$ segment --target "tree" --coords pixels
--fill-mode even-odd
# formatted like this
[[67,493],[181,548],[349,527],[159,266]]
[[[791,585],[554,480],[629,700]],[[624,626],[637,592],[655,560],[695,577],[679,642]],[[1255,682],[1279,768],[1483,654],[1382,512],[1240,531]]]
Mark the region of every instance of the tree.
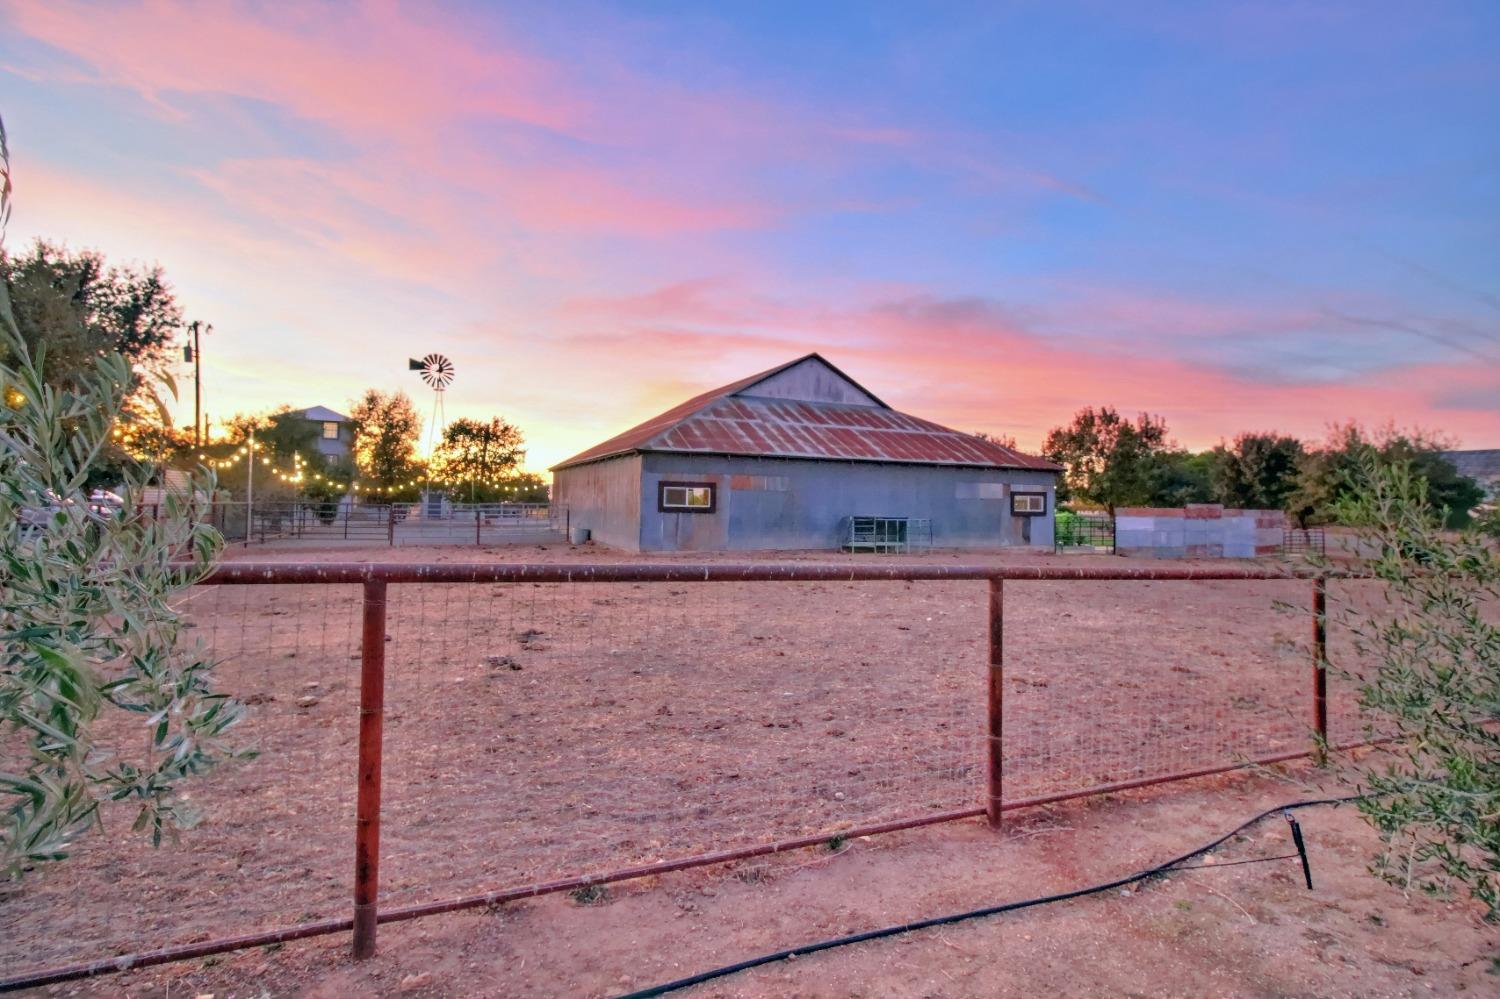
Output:
[[1063,484],[1070,496],[1089,504],[1104,507],[1112,514],[1117,506],[1139,505],[1151,502],[1158,484],[1163,456],[1172,450],[1167,439],[1167,429],[1162,419],[1142,412],[1134,422],[1122,418],[1113,408],[1088,408],[1078,412],[1069,426],[1052,429],[1043,444],[1043,457],[1064,466]]
[[357,472],[366,489],[378,489],[399,494],[416,491],[410,484],[422,474],[423,468],[415,452],[421,431],[421,420],[411,399],[403,392],[383,393],[373,388],[367,390],[352,410],[351,419],[354,425],[353,455]]
[[255,495],[260,498],[289,501],[301,496],[327,501],[336,499],[348,491],[353,470],[325,456],[317,447],[319,432],[318,425],[306,419],[301,412],[284,406],[265,414],[237,414],[227,421],[225,439],[197,447],[185,446],[189,468],[204,460],[219,471],[219,484],[236,495],[245,496],[248,485],[248,449],[252,432],[258,462],[255,472]]
[[1006,434],[994,433],[983,431],[977,431],[972,435],[980,439],[1014,451],[1018,450],[1018,445],[1014,436]]
[[500,497],[498,490],[501,480],[511,475],[525,455],[523,435],[520,430],[498,416],[486,422],[465,418],[456,419],[445,428],[441,442],[434,452],[431,464],[431,475],[448,486],[467,491],[470,502],[488,502]]
[[1500,727],[1500,629],[1485,612],[1500,601],[1500,560],[1492,544],[1474,532],[1456,537],[1445,528],[1425,475],[1411,460],[1388,460],[1372,448],[1360,452],[1336,505],[1338,519],[1359,529],[1363,549],[1381,553],[1364,567],[1384,585],[1384,601],[1338,615],[1354,637],[1355,659],[1337,670],[1358,683],[1360,705],[1370,719],[1369,735],[1396,736],[1396,751],[1347,760],[1341,774],[1361,792],[1358,809],[1379,834],[1384,846],[1372,868],[1387,880],[1435,893],[1462,889],[1487,906],[1489,919],[1500,921]]
[[[120,464],[131,456],[160,457],[173,447],[176,437],[167,414],[154,398],[153,383],[167,372],[171,343],[182,327],[182,312],[159,267],[110,267],[97,251],[70,252],[58,245],[39,240],[25,253],[15,257],[0,250],[0,281],[9,296],[16,333],[30,355],[45,354],[44,376],[53,387],[69,386],[75,379],[93,377],[98,356],[117,351],[129,364],[130,387],[118,421],[118,432],[104,459],[90,470],[95,485],[117,479]],[[15,345],[0,345],[0,359],[14,366],[21,361]]]
[[498,497],[506,502],[529,503],[549,503],[550,491],[546,479],[534,473],[518,473],[502,481],[497,488]]
[[1470,524],[1472,510],[1486,498],[1485,490],[1478,482],[1462,474],[1442,452],[1452,449],[1452,443],[1417,431],[1403,433],[1386,433],[1379,446],[1381,457],[1388,463],[1405,462],[1410,464],[1414,473],[1425,482],[1426,494],[1433,510],[1440,513],[1447,528],[1458,528]]
[[[168,362],[171,343],[183,327],[182,311],[160,267],[124,267],[108,265],[100,253],[92,251],[73,252],[39,239],[25,255],[0,254],[0,274],[9,296],[17,331],[32,355],[45,346],[47,358],[45,377],[53,385],[93,373],[92,361],[104,352],[117,352],[124,356],[139,379],[142,373],[160,373]],[[4,349],[7,362],[17,359],[12,348]]]
[[[17,877],[38,863],[63,859],[74,839],[101,820],[101,803],[118,800],[138,806],[134,829],[149,832],[153,843],[195,823],[198,814],[181,793],[182,784],[236,756],[225,736],[244,714],[242,706],[211,688],[212,660],[188,637],[174,603],[213,567],[223,541],[203,520],[211,481],[170,492],[159,517],[134,516],[131,506],[155,471],[150,465],[127,461],[121,468],[126,508],[114,511],[91,504],[89,480],[109,450],[134,381],[129,360],[117,351],[105,351],[56,381],[47,374],[45,342],[33,354],[16,321],[6,283],[0,282],[0,522],[0,733],[0,877]],[[9,179],[3,128],[0,124],[0,221],[8,209]]]
[[1212,451],[1212,486],[1216,501],[1230,507],[1249,509],[1283,510],[1291,494],[1296,490],[1298,470],[1305,453],[1302,443],[1294,437],[1272,433],[1243,433],[1235,437],[1232,445],[1219,444]]
[[1371,457],[1386,464],[1408,463],[1414,473],[1426,483],[1424,497],[1452,528],[1468,524],[1471,509],[1484,499],[1484,490],[1473,480],[1461,475],[1443,453],[1449,442],[1421,430],[1404,431],[1388,426],[1372,434],[1353,421],[1332,427],[1323,447],[1306,452],[1299,465],[1296,487],[1287,499],[1287,507],[1301,524],[1338,522],[1341,505],[1351,494],[1360,477],[1362,464]]
[[1154,506],[1181,507],[1190,504],[1215,502],[1215,497],[1212,482],[1213,456],[1211,452],[1194,453],[1184,450],[1164,450],[1155,458],[1149,504]]
[[267,413],[255,415],[235,414],[226,423],[227,439],[232,442],[245,441],[252,431],[255,435],[257,443],[271,457],[288,460],[300,455],[305,461],[317,454],[318,426],[287,405]]

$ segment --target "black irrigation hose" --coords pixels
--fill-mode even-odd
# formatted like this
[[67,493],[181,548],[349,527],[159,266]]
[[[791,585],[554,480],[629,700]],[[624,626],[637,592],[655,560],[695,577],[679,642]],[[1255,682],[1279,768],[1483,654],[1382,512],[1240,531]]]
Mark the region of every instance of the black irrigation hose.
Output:
[[[770,953],[666,983],[621,995],[616,999],[649,999],[757,967],[844,946],[876,940],[916,931],[1097,894],[1162,875],[1188,860],[1209,852],[1248,828],[1273,815],[1310,807],[1343,804],[1358,800],[1358,796],[1300,801],[1277,806],[1256,815],[1222,836],[1168,861],[1145,870],[1107,882],[1056,894],[997,905],[871,930]],[[1283,859],[1300,856],[1306,873],[1307,860],[1299,829],[1289,815],[1298,852]]]

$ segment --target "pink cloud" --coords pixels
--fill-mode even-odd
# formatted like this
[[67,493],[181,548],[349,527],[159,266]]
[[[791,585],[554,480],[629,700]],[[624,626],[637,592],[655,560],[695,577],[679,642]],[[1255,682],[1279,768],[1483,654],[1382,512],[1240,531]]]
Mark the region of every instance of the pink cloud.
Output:
[[[651,234],[771,225],[790,211],[819,210],[799,194],[776,206],[745,191],[754,164],[801,162],[808,185],[827,184],[876,153],[975,179],[985,186],[1096,197],[1082,184],[1021,165],[996,150],[968,151],[969,139],[868,122],[844,108],[810,108],[745,92],[699,90],[625,69],[616,54],[578,50],[588,70],[543,59],[493,21],[471,24],[453,10],[366,0],[353,9],[342,5],[251,6],[158,0],[102,5],[66,0],[14,0],[8,11],[9,28],[75,57],[100,83],[131,89],[169,115],[185,116],[188,97],[248,97],[325,126],[358,145],[376,169],[393,156],[469,191],[492,191],[523,224]],[[479,148],[470,126],[497,123],[503,131],[487,138],[496,148]],[[844,196],[845,210],[883,210],[889,205]]]
[[[623,81],[618,93],[591,97],[562,71],[494,34],[493,24],[469,32],[445,10],[443,19],[412,16],[393,3],[367,2],[355,10],[318,6],[267,9],[151,0],[136,6],[20,1],[8,13],[15,29],[84,61],[100,82],[130,88],[169,113],[180,116],[184,95],[233,96],[263,101],[331,128],[354,143],[356,151],[333,161],[233,158],[192,175],[214,191],[253,202],[285,220],[293,207],[305,215],[303,227],[350,228],[337,242],[350,247],[397,215],[420,230],[434,217],[499,232],[520,227],[552,233],[625,233],[645,237],[772,225],[782,209],[738,191],[732,178],[691,184],[678,175],[621,160],[609,143],[630,139],[639,145],[664,132],[711,147],[688,123],[718,121],[753,133],[775,119],[767,109],[747,118],[728,100],[655,92],[641,79]],[[510,128],[483,147],[470,127],[482,119]],[[567,150],[527,132],[536,128],[586,141]],[[373,252],[396,257],[406,249],[394,238],[391,247]],[[635,123],[635,133],[622,131],[622,117]]]
[[739,281],[722,276],[682,280],[637,294],[581,297],[565,301],[558,308],[559,315],[571,322],[596,322],[615,329],[640,323],[687,324],[699,326],[721,326],[766,328],[781,323],[793,325],[807,318],[807,309],[747,291]]
[[178,94],[228,94],[275,103],[303,117],[367,136],[399,141],[404,131],[467,116],[490,116],[565,131],[584,114],[579,102],[559,86],[546,65],[513,48],[437,28],[429,18],[409,17],[393,2],[364,2],[355,13],[340,5],[278,5],[267,7],[151,0],[138,4],[86,4],[64,0],[18,0],[8,11],[16,30],[85,60],[103,80],[130,88],[166,108]]
[[622,185],[611,178],[614,172],[582,167],[565,167],[532,171],[492,169],[495,197],[507,203],[510,213],[527,224],[565,230],[623,231],[645,236],[657,236],[671,233],[760,227],[770,224],[781,214],[774,208],[737,197],[691,199]]
[[[1353,379],[1295,384],[1269,383],[1154,350],[1130,351],[1100,340],[1049,337],[1033,331],[1021,318],[986,300],[917,296],[834,309],[810,308],[797,315],[785,304],[773,323],[764,324],[752,309],[736,324],[733,300],[715,296],[720,284],[706,281],[669,286],[639,297],[614,300],[613,318],[628,331],[615,337],[591,335],[570,340],[596,348],[628,345],[658,377],[643,375],[656,389],[616,421],[622,426],[681,400],[667,390],[685,396],[816,348],[895,406],[961,429],[999,431],[1016,435],[1024,446],[1038,447],[1044,434],[1084,405],[1111,405],[1129,413],[1149,411],[1165,416],[1175,436],[1185,445],[1200,449],[1243,430],[1276,429],[1319,440],[1329,423],[1354,418],[1373,425],[1387,422],[1434,427],[1481,444],[1493,435],[1495,412],[1479,402],[1500,396],[1500,371],[1480,366],[1433,364],[1370,373]],[[1171,300],[1157,299],[1154,312],[1166,323],[1231,321],[1200,303],[1182,302],[1184,317],[1173,318]],[[663,379],[661,357],[697,375]],[[611,302],[593,302],[591,315],[608,313]],[[733,332],[702,329],[706,319]],[[1130,314],[1145,321],[1144,305]]]

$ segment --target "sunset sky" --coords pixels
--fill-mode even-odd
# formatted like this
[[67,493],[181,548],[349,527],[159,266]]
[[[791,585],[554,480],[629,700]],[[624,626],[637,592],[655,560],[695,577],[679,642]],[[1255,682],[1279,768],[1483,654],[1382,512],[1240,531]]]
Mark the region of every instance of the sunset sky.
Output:
[[1500,444],[1500,3],[862,3],[147,4],[0,0],[0,111],[9,130],[16,192],[8,245],[42,237],[164,267],[189,315],[215,324],[203,353],[210,416],[319,404],[345,411],[362,388],[405,389],[425,409],[431,399],[405,361],[437,350],[457,365],[448,415],[507,416],[528,434],[530,468],[541,469],[699,391],[816,349],[894,406],[961,429],[1012,433],[1025,448],[1088,403],[1162,413],[1180,443],[1198,448],[1252,428],[1321,437],[1328,422],[1350,418],[1444,430],[1470,448]]

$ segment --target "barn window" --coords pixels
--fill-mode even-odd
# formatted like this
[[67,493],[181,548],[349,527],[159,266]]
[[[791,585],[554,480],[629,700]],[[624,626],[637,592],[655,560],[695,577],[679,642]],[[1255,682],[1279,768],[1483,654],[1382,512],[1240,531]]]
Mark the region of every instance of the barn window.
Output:
[[1011,514],[1019,516],[1033,516],[1044,515],[1046,511],[1046,493],[1013,492],[1011,498]]
[[330,421],[322,423],[322,438],[328,440],[336,440],[339,436],[339,423]]
[[672,512],[714,513],[716,507],[716,489],[713,483],[664,482],[659,483],[659,512]]

